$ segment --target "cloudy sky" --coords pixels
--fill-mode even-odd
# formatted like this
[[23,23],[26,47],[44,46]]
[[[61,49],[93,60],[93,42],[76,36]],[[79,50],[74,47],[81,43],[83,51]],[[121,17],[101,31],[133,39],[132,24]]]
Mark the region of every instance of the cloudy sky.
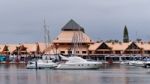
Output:
[[127,25],[129,31],[129,35],[132,40],[134,40],[137,38],[141,38],[147,41],[150,40],[150,4],[149,6],[150,0],[0,0],[0,43],[13,43],[32,42],[43,41],[43,21],[44,17],[45,17],[47,25],[49,25],[49,29],[51,33],[51,37],[54,38],[59,34],[61,28],[71,19],[73,19],[78,23],[85,28],[86,32],[89,36],[95,40],[99,40],[104,39],[104,40],[111,39],[115,39],[122,40],[122,34],[124,26]]

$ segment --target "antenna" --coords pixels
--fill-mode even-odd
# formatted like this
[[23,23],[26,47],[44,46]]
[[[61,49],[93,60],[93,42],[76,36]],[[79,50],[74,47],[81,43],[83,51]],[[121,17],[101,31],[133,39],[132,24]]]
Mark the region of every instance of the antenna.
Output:
[[138,40],[139,39],[137,30],[136,32],[136,40]]

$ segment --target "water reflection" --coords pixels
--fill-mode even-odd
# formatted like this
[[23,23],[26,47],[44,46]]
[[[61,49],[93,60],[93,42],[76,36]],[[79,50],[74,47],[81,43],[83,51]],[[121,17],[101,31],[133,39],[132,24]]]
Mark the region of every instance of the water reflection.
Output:
[[146,69],[139,67],[127,66],[115,64],[113,65],[105,65],[100,68],[102,69],[96,70],[52,70],[48,69],[40,70],[35,70],[25,69],[25,65],[21,64],[22,65],[17,65],[11,64],[13,65],[8,65],[0,64],[0,79],[1,83],[0,84],[149,84],[150,80],[149,81],[150,75],[150,71],[147,69]]

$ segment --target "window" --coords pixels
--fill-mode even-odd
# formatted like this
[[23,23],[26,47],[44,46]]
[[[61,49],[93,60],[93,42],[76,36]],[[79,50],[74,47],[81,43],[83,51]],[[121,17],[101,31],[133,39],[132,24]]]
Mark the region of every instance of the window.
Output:
[[76,51],[76,53],[79,53],[79,51]]
[[72,51],[68,51],[68,54],[72,54]]
[[89,51],[89,54],[92,54],[92,51]]
[[104,54],[104,51],[97,51],[94,53],[99,54]]
[[121,51],[115,51],[115,54],[121,54]]
[[63,54],[66,52],[64,51],[59,52],[62,54]]
[[145,54],[150,54],[150,51],[148,49],[146,52],[145,50]]
[[66,45],[63,43],[59,44],[62,45]]
[[86,51],[82,51],[82,54],[86,54]]

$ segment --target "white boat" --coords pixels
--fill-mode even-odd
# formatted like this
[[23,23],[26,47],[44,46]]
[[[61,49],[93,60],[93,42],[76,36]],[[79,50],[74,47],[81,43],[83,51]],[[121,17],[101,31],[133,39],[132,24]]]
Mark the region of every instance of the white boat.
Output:
[[144,61],[142,60],[140,60],[136,62],[135,65],[135,66],[144,67]]
[[121,61],[121,65],[122,64],[133,66],[142,66],[140,67],[144,66],[144,62],[142,57],[140,56],[134,56],[134,58],[133,56],[131,60],[127,60]]
[[142,61],[144,61],[144,67],[146,68],[150,68],[150,58],[146,58]]
[[57,67],[57,64],[53,62],[51,61],[53,60],[45,60],[39,59],[36,61],[32,61],[28,62],[27,67],[25,68],[30,69],[35,69],[38,68],[36,69],[47,68],[53,68]]
[[142,66],[140,67],[144,66],[144,61],[142,60],[132,60],[134,61],[129,61],[128,64],[132,66]]
[[129,63],[129,61],[125,60],[127,61],[121,61],[120,64],[123,64],[128,65]]
[[[57,69],[69,70],[69,69],[73,70],[84,69],[99,69],[102,63],[103,62],[88,61],[78,56],[80,54],[78,53],[77,55],[77,50],[82,47],[83,39],[82,41],[83,37],[82,39],[82,34],[79,32],[74,32],[73,39],[72,37],[72,41],[73,45],[72,43],[73,46],[69,49],[73,52],[70,54],[69,53],[69,57],[64,57],[60,56],[61,58],[66,60],[67,61],[60,62],[56,68]],[[80,31],[81,27],[79,27],[81,26],[77,27],[77,30]]]
[[71,56],[73,57],[68,57],[68,59],[66,58],[67,59],[66,62],[65,62],[58,64],[59,65],[55,68],[57,69],[70,70],[75,70],[88,69],[99,69],[102,63],[103,62],[100,62],[88,61],[80,57],[76,56]]

